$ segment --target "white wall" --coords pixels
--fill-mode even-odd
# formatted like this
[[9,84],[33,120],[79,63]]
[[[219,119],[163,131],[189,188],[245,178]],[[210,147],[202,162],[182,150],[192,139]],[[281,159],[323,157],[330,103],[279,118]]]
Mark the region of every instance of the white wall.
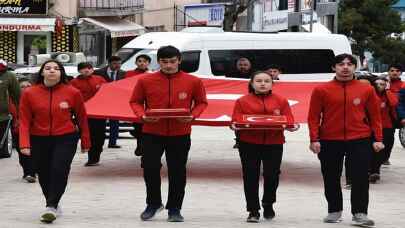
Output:
[[50,13],[53,15],[57,16],[61,16],[70,18],[78,16],[77,15],[78,7],[78,1],[76,0],[53,0],[54,4],[54,6],[50,9]]

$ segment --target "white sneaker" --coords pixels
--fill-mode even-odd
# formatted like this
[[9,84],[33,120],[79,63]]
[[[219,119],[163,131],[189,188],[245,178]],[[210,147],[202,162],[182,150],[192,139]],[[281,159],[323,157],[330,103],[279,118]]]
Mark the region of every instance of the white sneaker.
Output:
[[340,212],[336,212],[328,213],[328,214],[323,220],[324,223],[338,223],[342,221],[342,211],[338,211]]
[[45,211],[44,212],[43,214],[42,212],[41,218],[41,222],[46,223],[52,223],[56,218],[56,209],[52,207],[47,207]]
[[352,225],[363,227],[374,227],[375,225],[374,221],[370,219],[369,219],[365,213],[357,213],[353,215],[352,220]]
[[63,214],[63,212],[60,204],[59,204],[56,209],[56,217],[61,217]]

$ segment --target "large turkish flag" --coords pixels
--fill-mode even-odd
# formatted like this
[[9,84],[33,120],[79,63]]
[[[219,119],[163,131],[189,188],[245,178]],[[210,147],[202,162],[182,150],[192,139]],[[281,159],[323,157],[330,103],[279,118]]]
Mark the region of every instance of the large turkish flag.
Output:
[[[222,79],[202,78],[207,93],[208,101],[208,107],[199,118],[194,121],[194,125],[219,126],[229,126],[235,100],[247,93],[248,81],[241,79]],[[87,113],[89,117],[95,118],[112,119],[127,121],[138,121],[138,119],[133,113],[129,105],[129,100],[137,80],[140,77],[132,77],[103,85],[94,97],[89,100],[86,104]],[[300,82],[276,81],[273,86],[273,93],[276,93],[288,99],[291,106],[296,122],[301,123],[306,122],[310,96],[313,88],[322,82]]]

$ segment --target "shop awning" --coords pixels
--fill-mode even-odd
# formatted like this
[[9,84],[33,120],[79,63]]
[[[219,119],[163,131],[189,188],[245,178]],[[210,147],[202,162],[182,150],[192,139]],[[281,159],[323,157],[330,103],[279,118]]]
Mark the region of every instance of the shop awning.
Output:
[[0,31],[37,31],[37,32],[41,31],[54,32],[55,28],[55,18],[12,18],[2,17],[0,21]]
[[119,37],[136,36],[145,33],[145,28],[142,26],[127,20],[118,18],[119,17],[99,17],[95,18],[82,18],[82,20],[95,25],[106,29],[110,31],[111,35],[111,37]]
[[[330,34],[331,32],[327,27],[322,24],[318,22],[314,23],[313,24],[312,33],[317,33]],[[310,24],[306,24],[302,25],[303,29],[308,32],[310,31]]]

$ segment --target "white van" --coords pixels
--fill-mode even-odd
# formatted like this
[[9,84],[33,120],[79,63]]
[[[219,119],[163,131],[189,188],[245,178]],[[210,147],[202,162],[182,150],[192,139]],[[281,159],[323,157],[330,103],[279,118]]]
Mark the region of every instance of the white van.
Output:
[[147,33],[132,40],[116,53],[123,59],[123,70],[135,69],[135,58],[141,54],[148,54],[152,59],[150,70],[157,70],[156,54],[159,47],[167,45],[172,45],[178,48],[182,53],[182,70],[199,76],[218,77],[225,77],[226,73],[235,69],[236,61],[241,57],[247,57],[251,62],[254,70],[265,70],[271,65],[278,65],[284,71],[280,79],[303,80],[314,80],[331,76],[332,71],[331,66],[335,55],[346,53],[351,54],[351,48],[348,39],[344,35],[330,34],[296,33],[298,32],[268,33],[225,32],[218,28],[189,28],[179,32],[157,32]]

